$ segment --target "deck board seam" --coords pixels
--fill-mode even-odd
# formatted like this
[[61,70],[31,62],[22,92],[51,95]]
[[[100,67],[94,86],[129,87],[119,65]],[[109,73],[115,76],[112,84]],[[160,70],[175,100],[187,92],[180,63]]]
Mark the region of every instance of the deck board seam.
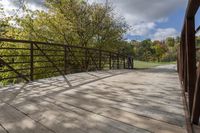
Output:
[[9,133],[9,132],[0,122],[0,128],[1,126],[3,130],[7,133]]
[[[151,133],[154,133],[150,131],[149,130],[138,127],[131,124],[120,121],[116,119],[114,119],[110,117],[105,116],[94,112],[83,108],[80,108],[68,103],[59,101],[57,100],[56,102],[67,104],[69,106],[71,106],[80,110],[84,110],[85,111],[96,115],[99,116],[109,119],[113,120],[114,121],[118,121],[116,122],[122,123],[129,126],[144,130]],[[62,105],[58,105],[58,104],[52,102],[52,104],[53,104],[59,107],[63,108],[63,106]],[[54,99],[55,100],[54,98],[46,96],[46,97],[50,99]],[[41,98],[39,99],[43,100],[48,101],[46,100]],[[74,111],[72,112],[76,113],[78,112]],[[70,111],[72,111],[71,109]],[[121,128],[120,130],[122,130]]]
[[32,120],[45,128],[50,131],[54,133],[57,133],[55,131],[49,128],[43,124],[38,121],[36,121],[33,119],[27,114],[14,106],[4,101],[0,100],[1,102],[6,104],[12,108],[26,116]]
[[[127,125],[135,127],[141,129],[145,130],[149,132],[152,132],[146,129],[141,128],[128,123],[118,120],[114,118],[109,117],[101,114],[96,113],[93,111],[91,111],[87,109],[81,108],[83,107],[78,107],[74,105],[64,102],[59,101],[60,103],[64,103],[68,105],[82,110],[93,113],[94,114],[104,117],[109,119],[123,123]],[[175,125],[164,122],[154,119],[151,120],[156,120],[154,121],[165,123],[173,126],[181,129],[185,129],[186,128]],[[149,118],[141,115],[140,115],[134,114],[141,117],[147,118]],[[56,100],[54,98],[46,96],[47,97],[51,99],[52,99]]]
[[[63,108],[62,106],[55,103],[49,101],[41,98],[42,97],[37,97],[40,99],[44,101],[50,102],[52,104],[58,107]],[[121,130],[119,131],[126,133],[130,133],[120,128],[115,127],[111,125],[108,126],[119,130]],[[150,133],[154,133],[148,130],[144,129],[131,125],[130,124],[129,126],[133,127],[147,131]],[[78,115],[79,115],[81,114],[77,113],[78,112],[70,109],[67,109],[69,113],[69,111],[70,111]],[[86,131],[81,129],[80,127],[79,130],[85,133],[88,133]],[[88,112],[96,115],[98,114],[88,111],[85,110],[84,111]],[[39,121],[41,120],[36,120],[32,119],[35,121],[41,123]],[[107,124],[102,122],[100,122],[105,125]],[[66,103],[64,104],[67,104],[68,106],[72,106]],[[126,125],[127,125],[129,124],[126,124],[122,122],[120,123],[122,123]],[[80,110],[84,110],[83,109],[77,108]],[[102,129],[98,129],[98,130],[103,131]],[[27,114],[31,119],[33,117],[31,117]],[[51,99],[53,98],[47,97]],[[33,102],[31,101],[29,100],[29,102]],[[61,103],[63,102],[58,101]],[[15,105],[14,107],[16,108]],[[36,102],[35,104],[37,104]],[[72,107],[74,107],[73,105]],[[26,114],[25,112],[24,114]],[[105,116],[104,118],[106,118]],[[107,119],[109,119],[108,117]],[[116,121],[115,119],[114,121]],[[117,121],[119,122],[121,121]]]
[[[59,90],[58,92],[63,91],[69,91],[77,88],[78,87],[88,84],[96,82],[100,80],[102,80],[108,78],[114,77],[119,75],[123,75],[124,74],[129,73],[129,71],[125,72],[124,72],[111,75],[103,77],[89,81],[70,87],[68,87],[58,86],[53,84],[53,86],[59,87],[64,89],[63,90]],[[37,82],[44,84],[51,85],[52,87],[52,84],[41,82],[43,81],[37,80],[39,81],[34,81]],[[34,83],[34,82],[30,82],[33,83]],[[54,91],[53,93],[55,93]]]
[[[128,113],[138,115],[136,116],[144,117],[144,118],[156,120],[156,121],[166,123],[170,125],[175,126],[181,128],[186,128],[173,123],[160,120],[156,119],[152,117],[147,116],[138,114],[139,113],[135,113],[128,111],[118,108],[114,107],[110,106],[112,107],[106,107],[108,108],[112,108],[117,110],[121,110]],[[74,105],[73,106],[77,108],[82,109],[82,107],[78,107]],[[66,95],[73,98],[77,98],[66,94],[65,94]],[[99,114],[94,112],[94,111],[90,111],[94,113],[95,114]],[[65,104],[67,102],[66,100]],[[72,105],[69,103],[68,103],[68,104]]]
[[[134,106],[138,106],[140,105],[133,104],[129,102],[125,101],[127,100],[121,101],[123,100],[117,100],[110,98],[108,98],[100,96],[87,93],[83,92],[75,92],[78,93],[87,94],[91,96],[97,97],[97,98],[109,100],[114,102],[121,103],[127,102],[126,103]],[[177,115],[181,115],[176,113],[166,111],[166,112],[171,113]],[[170,105],[169,105],[167,106],[172,106]],[[126,107],[125,105],[124,107]],[[131,107],[130,109],[132,109]],[[65,93],[65,95],[66,95],[66,94]],[[68,96],[69,96],[69,95],[68,94]],[[166,105],[166,104],[165,103],[165,105]]]

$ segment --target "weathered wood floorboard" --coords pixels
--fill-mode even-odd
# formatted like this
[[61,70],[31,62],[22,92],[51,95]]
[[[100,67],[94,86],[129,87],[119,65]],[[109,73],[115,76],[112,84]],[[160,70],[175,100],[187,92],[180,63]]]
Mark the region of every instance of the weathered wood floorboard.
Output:
[[5,129],[10,133],[23,133],[27,132],[44,133],[67,133],[149,133],[153,132],[158,133],[186,133],[184,110],[182,100],[181,89],[179,85],[178,76],[174,69],[175,65],[170,65],[144,70],[121,70],[103,71],[82,73],[67,75],[67,78],[73,87],[69,87],[62,77],[63,76],[47,79],[39,80],[25,85],[20,84],[3,88],[0,89],[0,125],[0,133],[6,132]]

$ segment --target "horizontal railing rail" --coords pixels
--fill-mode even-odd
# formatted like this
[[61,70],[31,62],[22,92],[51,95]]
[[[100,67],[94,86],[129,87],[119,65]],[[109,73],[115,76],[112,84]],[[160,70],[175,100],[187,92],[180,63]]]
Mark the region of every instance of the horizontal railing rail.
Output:
[[66,74],[85,71],[91,71],[107,69],[120,69],[133,68],[133,57],[126,55],[122,53],[117,53],[109,51],[93,48],[89,48],[77,46],[56,43],[40,42],[34,41],[20,40],[0,38],[0,83],[5,84],[20,82],[25,81],[32,81],[38,79],[47,78],[55,76],[61,75],[65,78]]

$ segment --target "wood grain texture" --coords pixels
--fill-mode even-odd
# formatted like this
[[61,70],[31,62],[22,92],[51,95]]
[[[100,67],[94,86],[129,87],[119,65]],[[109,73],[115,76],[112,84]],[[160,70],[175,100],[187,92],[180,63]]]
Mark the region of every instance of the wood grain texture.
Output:
[[[45,132],[66,133],[153,133],[186,133],[184,112],[181,89],[179,85],[178,75],[175,70],[176,66],[174,65],[170,65],[144,70],[118,70],[102,71],[81,73],[66,75],[66,76],[72,87],[69,86],[61,76],[48,79],[44,79],[26,84],[20,84],[10,87],[0,88],[0,98],[1,102],[0,107],[0,123],[10,132],[20,133],[36,131],[40,133]],[[11,122],[12,126],[9,125]]]

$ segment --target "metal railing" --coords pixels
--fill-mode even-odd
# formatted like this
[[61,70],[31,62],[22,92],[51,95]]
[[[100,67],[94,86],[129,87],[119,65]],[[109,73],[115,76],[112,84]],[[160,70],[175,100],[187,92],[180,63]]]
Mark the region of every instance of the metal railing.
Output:
[[184,24],[182,31],[181,38],[181,42],[180,46],[178,50],[178,70],[180,79],[183,89],[189,114],[188,113],[189,118],[189,122],[191,125],[194,124],[199,124],[200,114],[200,64],[197,63],[196,58],[195,33],[199,30],[199,28],[195,29],[195,17],[197,13],[198,9],[200,5],[200,0],[189,0],[188,6],[185,17]]
[[22,82],[23,80],[28,81],[32,81],[38,79],[46,78],[61,75],[65,75],[71,73],[86,71],[91,71],[107,69],[118,69],[133,68],[133,57],[129,57],[126,55],[121,54],[103,50],[92,48],[88,48],[76,46],[71,46],[62,44],[30,41],[23,40],[5,39],[0,39],[0,82],[3,83]]

